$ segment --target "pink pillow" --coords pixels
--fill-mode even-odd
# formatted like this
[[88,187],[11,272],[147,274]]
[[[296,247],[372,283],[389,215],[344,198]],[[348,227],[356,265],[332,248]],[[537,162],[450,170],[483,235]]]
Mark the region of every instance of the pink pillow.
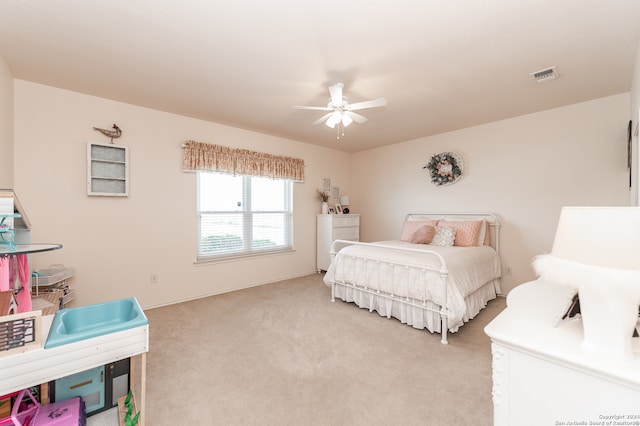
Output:
[[415,244],[430,244],[435,234],[436,230],[435,226],[428,225],[424,225],[413,233],[410,238],[409,242]]
[[404,221],[403,229],[400,236],[400,240],[407,242],[411,242],[413,234],[417,231],[426,226],[430,226],[434,227],[437,226],[438,220],[434,220],[430,221]]
[[450,221],[440,221],[438,226],[447,227],[456,229],[454,246],[472,247],[477,245],[478,239],[483,221],[462,221],[452,220]]

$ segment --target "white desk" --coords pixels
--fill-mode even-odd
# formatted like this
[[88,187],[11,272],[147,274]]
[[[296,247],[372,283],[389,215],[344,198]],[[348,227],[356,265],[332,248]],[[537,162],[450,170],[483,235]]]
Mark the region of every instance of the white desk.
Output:
[[492,341],[494,425],[516,425],[524,426],[580,424],[612,424],[616,421],[627,421],[640,425],[640,339],[634,338],[635,359],[623,362],[600,358],[585,352],[582,348],[583,332],[581,319],[566,320],[554,327],[555,320],[562,313],[570,292],[568,288],[541,281],[535,281],[518,286],[509,293],[507,300],[507,308],[484,329]]

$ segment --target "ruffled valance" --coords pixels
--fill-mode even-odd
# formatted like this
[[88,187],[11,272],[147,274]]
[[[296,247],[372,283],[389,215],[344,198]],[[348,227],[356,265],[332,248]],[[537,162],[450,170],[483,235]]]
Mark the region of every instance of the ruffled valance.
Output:
[[184,145],[183,170],[188,171],[208,171],[226,173],[237,175],[247,175],[286,179],[300,182],[304,181],[304,160],[295,158],[275,155],[242,149],[232,148],[218,145],[189,141]]

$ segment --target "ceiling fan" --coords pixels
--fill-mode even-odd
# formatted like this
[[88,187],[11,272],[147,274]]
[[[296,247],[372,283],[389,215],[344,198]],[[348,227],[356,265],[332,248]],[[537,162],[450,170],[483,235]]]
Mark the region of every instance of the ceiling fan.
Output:
[[316,124],[324,121],[327,126],[334,129],[336,125],[346,127],[353,122],[361,124],[367,121],[367,118],[353,111],[370,108],[385,106],[387,102],[386,98],[382,98],[350,104],[347,98],[343,96],[343,92],[344,84],[339,82],[329,86],[330,99],[326,107],[312,106],[294,106],[294,108],[299,109],[329,111],[313,123]]

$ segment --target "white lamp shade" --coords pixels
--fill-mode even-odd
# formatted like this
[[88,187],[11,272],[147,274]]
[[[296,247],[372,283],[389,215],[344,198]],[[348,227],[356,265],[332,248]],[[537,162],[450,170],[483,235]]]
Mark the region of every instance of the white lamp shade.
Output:
[[328,119],[325,124],[329,127],[332,128],[341,121],[341,116],[340,112],[336,111],[332,113],[332,114]]
[[589,265],[626,270],[640,270],[640,207],[564,207],[561,213],[551,254],[556,257]]
[[340,200],[340,204],[346,206],[348,206],[350,203],[349,196],[341,196]]

